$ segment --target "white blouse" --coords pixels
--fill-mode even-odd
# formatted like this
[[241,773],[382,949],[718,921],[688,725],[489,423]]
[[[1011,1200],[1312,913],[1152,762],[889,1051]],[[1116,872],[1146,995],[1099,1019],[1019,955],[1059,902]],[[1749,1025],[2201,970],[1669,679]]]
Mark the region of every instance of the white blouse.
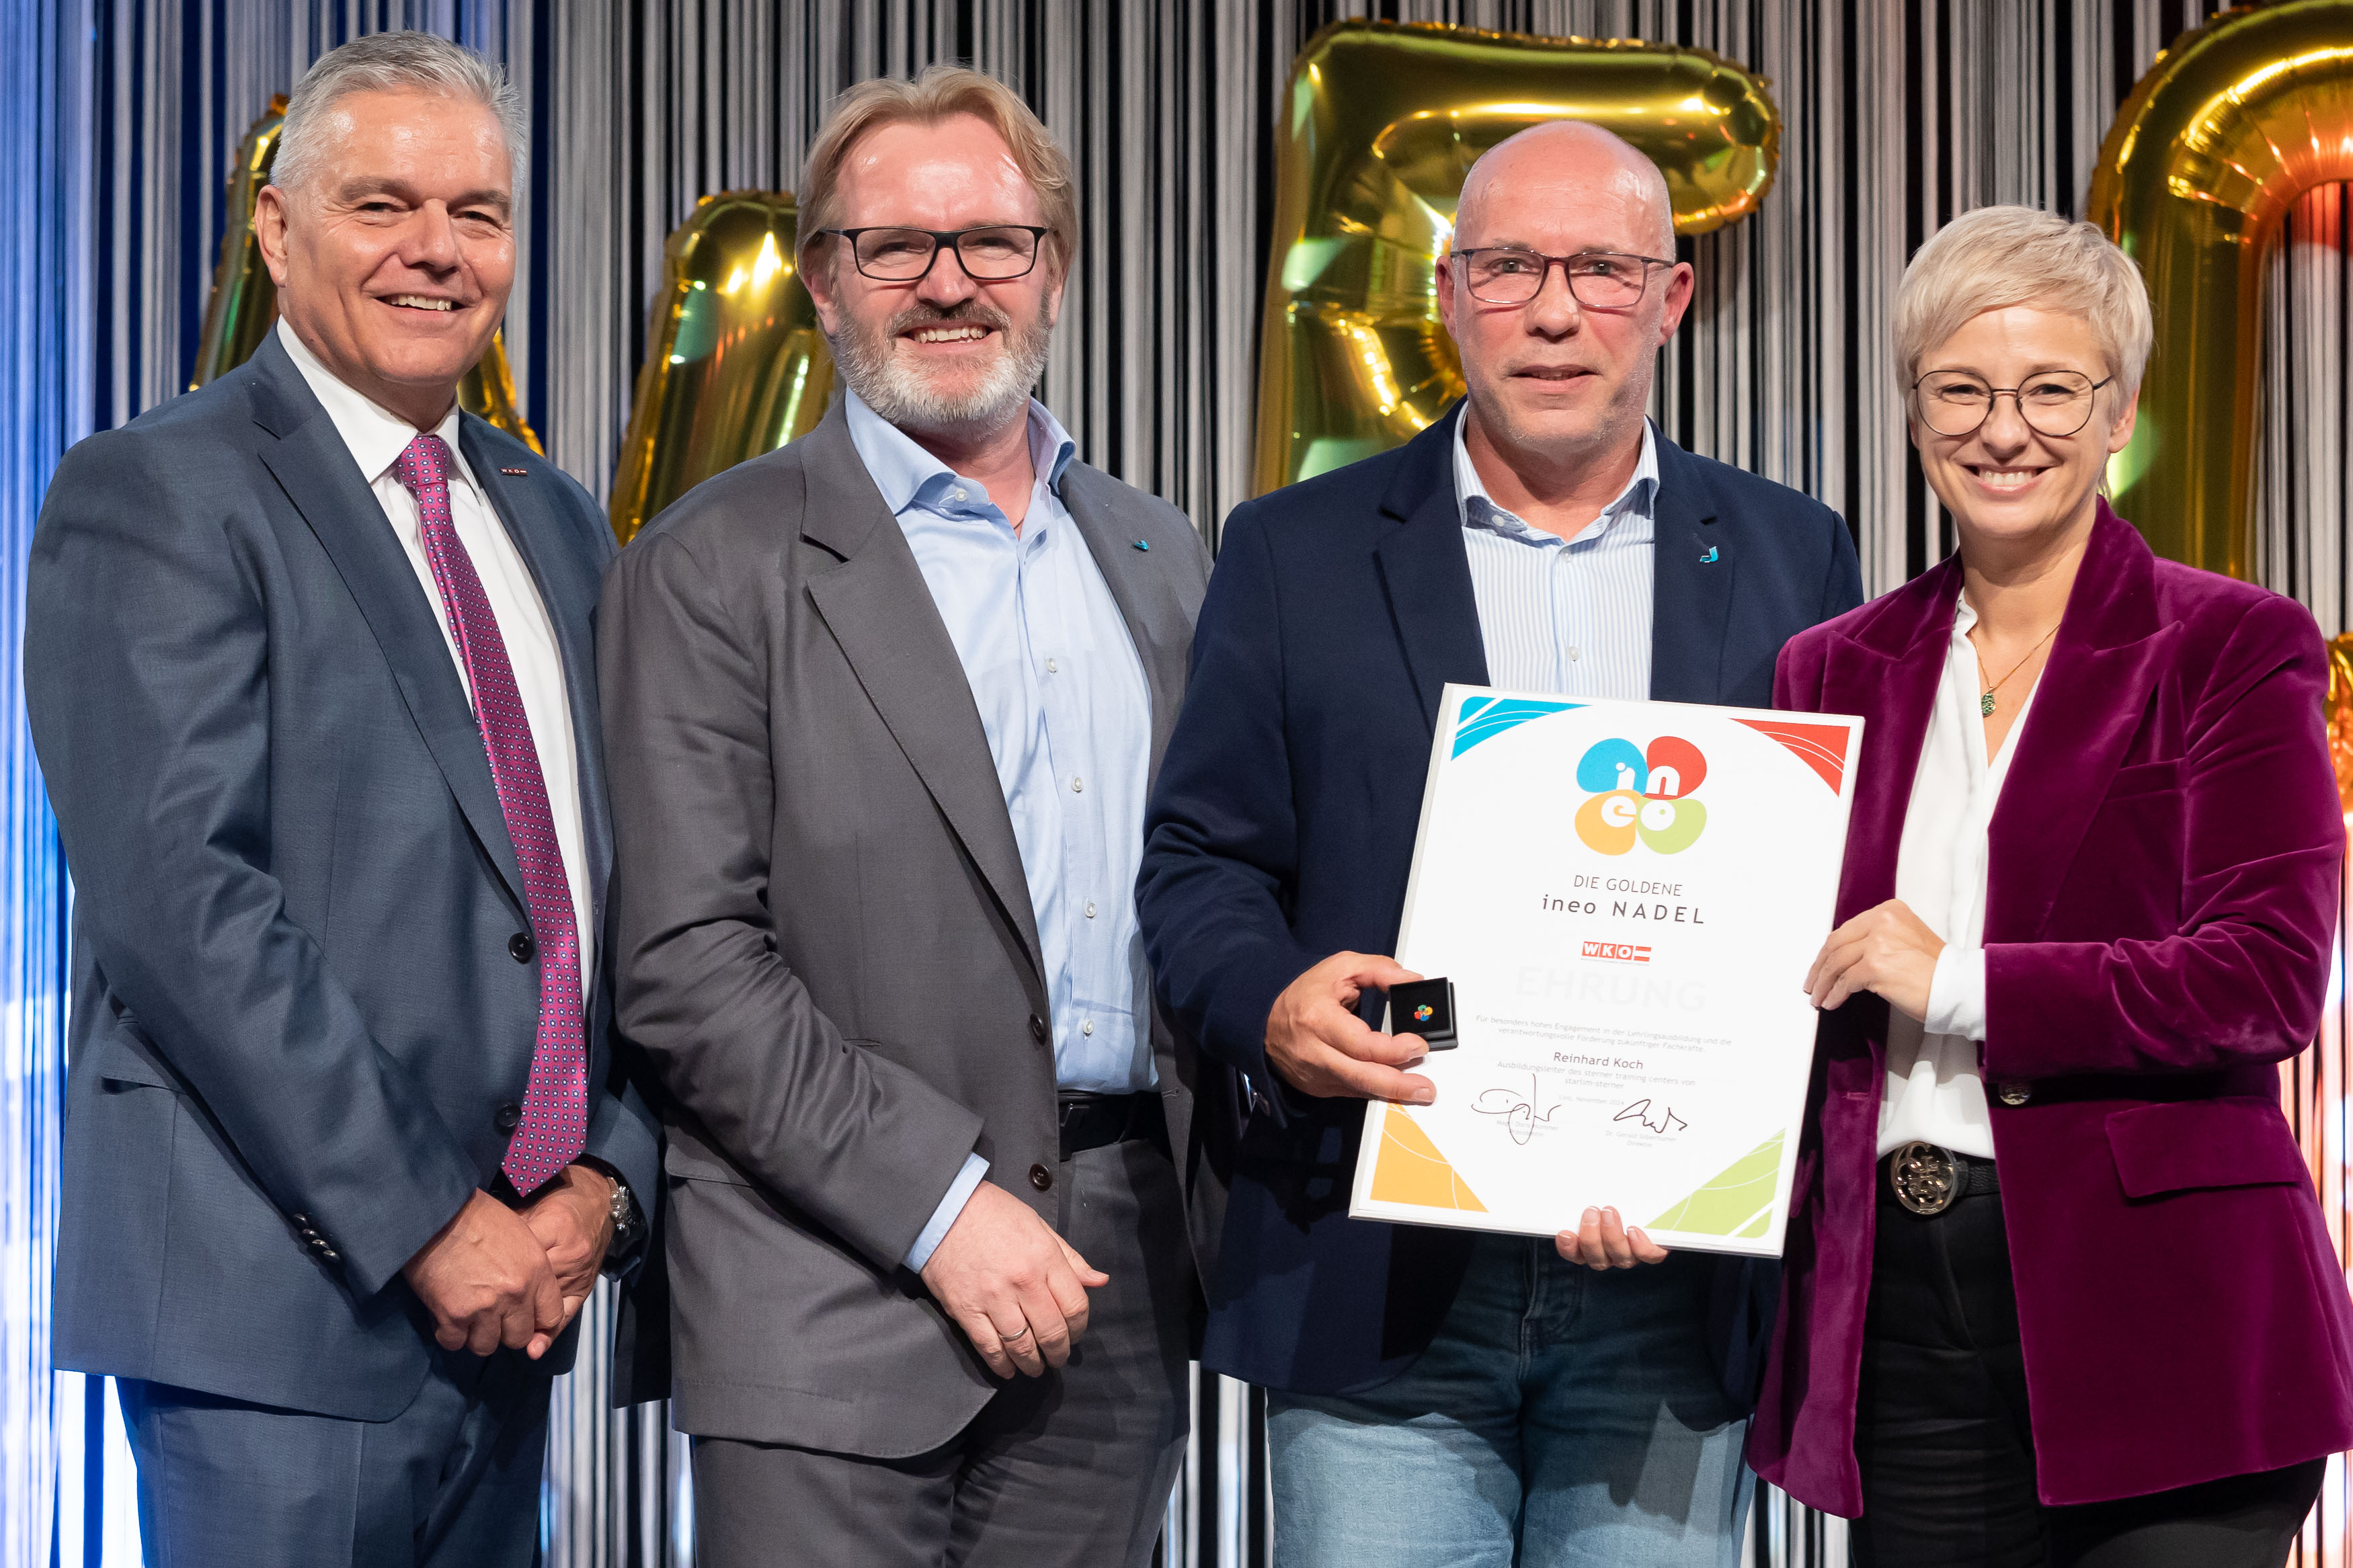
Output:
[[1979,666],[1968,635],[1978,617],[1964,595],[1958,602],[1946,664],[1913,785],[1899,849],[1895,895],[1947,943],[1936,964],[1925,1024],[1892,1005],[1877,1148],[1882,1154],[1919,1139],[1984,1159],[1994,1155],[1979,1058],[1986,1026],[1984,928],[1989,828],[2034,694],[2031,689],[1993,759],[1986,758]]

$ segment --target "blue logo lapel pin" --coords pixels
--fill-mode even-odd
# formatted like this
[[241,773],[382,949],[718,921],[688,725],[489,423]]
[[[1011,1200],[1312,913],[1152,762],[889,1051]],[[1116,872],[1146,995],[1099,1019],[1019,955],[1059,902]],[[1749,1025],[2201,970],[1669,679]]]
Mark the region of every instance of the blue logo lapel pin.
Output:
[[1150,545],[1147,540],[1139,538],[1134,542],[1134,548],[1140,552],[1148,552]]
[[1720,560],[1720,552],[1717,546],[1711,545],[1700,559],[1702,564],[1713,563]]

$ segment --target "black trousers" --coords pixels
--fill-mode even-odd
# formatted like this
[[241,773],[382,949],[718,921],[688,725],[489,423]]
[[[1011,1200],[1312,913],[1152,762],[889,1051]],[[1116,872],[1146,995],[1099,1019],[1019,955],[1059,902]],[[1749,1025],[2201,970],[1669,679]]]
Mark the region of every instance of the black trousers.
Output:
[[1895,1201],[1883,1171],[1856,1435],[1865,1512],[1849,1531],[1852,1563],[1863,1568],[2280,1568],[2321,1487],[2325,1459],[2107,1503],[2053,1509],[2039,1502],[2016,1304],[2000,1194],[1964,1196],[1938,1216],[1916,1216]]

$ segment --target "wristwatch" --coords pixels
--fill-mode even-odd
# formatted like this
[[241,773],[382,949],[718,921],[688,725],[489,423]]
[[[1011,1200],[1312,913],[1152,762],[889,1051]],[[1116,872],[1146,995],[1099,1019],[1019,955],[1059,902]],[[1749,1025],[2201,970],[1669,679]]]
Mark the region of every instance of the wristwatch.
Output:
[[605,1255],[604,1272],[617,1273],[619,1267],[632,1255],[642,1239],[645,1227],[644,1215],[625,1178],[608,1163],[593,1158],[582,1158],[577,1162],[607,1176],[612,1185],[609,1215],[615,1232]]

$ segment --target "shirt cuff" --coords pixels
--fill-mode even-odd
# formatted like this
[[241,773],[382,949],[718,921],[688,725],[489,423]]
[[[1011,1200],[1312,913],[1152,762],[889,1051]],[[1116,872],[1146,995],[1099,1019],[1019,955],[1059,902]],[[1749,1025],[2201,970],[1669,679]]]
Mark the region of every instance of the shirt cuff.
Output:
[[1933,974],[1924,1028],[1926,1033],[1957,1037],[1982,1043],[1986,1034],[1986,956],[1983,947],[1964,949],[1948,942],[1938,956]]
[[989,1163],[976,1152],[969,1154],[931,1217],[904,1257],[904,1266],[911,1271],[920,1273],[984,1177]]

